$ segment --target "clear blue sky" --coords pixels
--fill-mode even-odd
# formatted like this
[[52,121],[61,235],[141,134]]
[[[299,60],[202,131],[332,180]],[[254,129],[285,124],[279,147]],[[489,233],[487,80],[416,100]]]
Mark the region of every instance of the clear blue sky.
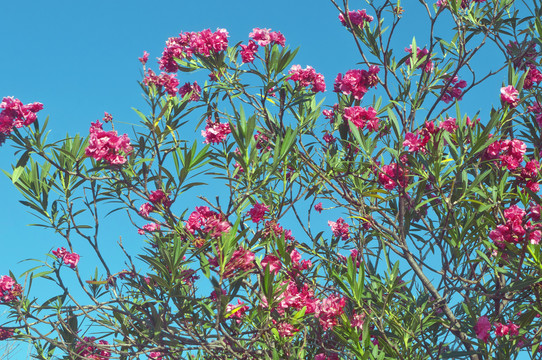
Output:
[[[38,115],[41,120],[49,114],[52,136],[57,139],[68,133],[87,135],[90,122],[103,117],[104,111],[111,112],[116,120],[134,124],[138,119],[131,106],[146,111],[138,83],[142,66],[137,59],[146,50],[151,54],[149,65],[157,70],[155,59],[160,56],[166,39],[183,31],[198,31],[204,29],[226,28],[230,35],[230,44],[248,40],[248,35],[254,27],[271,28],[284,34],[288,45],[301,48],[295,61],[302,66],[311,65],[326,77],[328,105],[333,104],[333,81],[337,73],[353,68],[361,60],[348,33],[337,19],[338,13],[332,4],[326,0],[224,1],[208,0],[196,1],[170,0],[157,2],[108,0],[82,1],[18,1],[3,2],[0,29],[2,41],[0,96],[15,96],[25,103],[39,101],[46,107]],[[27,268],[28,264],[16,265],[23,258],[44,258],[43,254],[53,248],[65,245],[52,232],[25,226],[35,220],[17,201],[21,198],[7,177],[0,173],[0,184],[3,196],[3,205],[0,209],[0,237],[3,247],[0,275],[5,274],[11,269],[18,273]],[[427,25],[420,21],[422,9],[417,1],[412,1],[411,7],[406,7],[402,30],[398,33],[396,54],[400,56],[415,34],[419,47],[427,44]],[[7,170],[16,159],[8,143],[0,148],[0,168]],[[365,1],[351,2],[351,9],[364,8]],[[122,239],[134,238],[134,243],[141,243],[142,239],[126,233]],[[119,234],[112,234],[111,243],[117,242]],[[499,99],[497,94],[487,95],[486,99]],[[181,83],[189,81],[180,74]],[[127,126],[122,132],[131,132]]]

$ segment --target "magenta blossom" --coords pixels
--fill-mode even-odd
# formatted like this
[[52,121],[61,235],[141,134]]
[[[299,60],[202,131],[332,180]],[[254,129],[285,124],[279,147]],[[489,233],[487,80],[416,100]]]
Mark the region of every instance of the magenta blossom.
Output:
[[273,32],[268,29],[264,29],[254,28],[253,31],[249,35],[250,38],[257,42],[260,46],[264,47],[270,44],[277,44],[283,46],[285,45],[285,39],[284,35],[279,32]]
[[4,97],[0,103],[0,109],[4,109],[0,113],[0,134],[6,136],[10,134],[14,127],[19,128],[31,125],[37,118],[37,112],[43,109],[43,104],[39,103],[34,103],[23,105],[21,101],[12,97]]
[[265,215],[269,210],[269,209],[265,204],[255,203],[253,207],[248,213],[251,216],[251,220],[255,223],[257,223],[263,220]]
[[334,87],[334,92],[340,92],[345,95],[352,95],[357,100],[362,100],[364,95],[365,95],[371,87],[376,87],[379,81],[378,74],[380,69],[376,66],[370,66],[369,70],[348,70],[344,75],[340,73],[336,76]]
[[349,224],[345,223],[343,218],[341,216],[336,222],[330,221],[328,221],[328,225],[330,226],[334,236],[339,237],[346,241],[349,237]]
[[231,133],[230,124],[226,123],[212,122],[209,117],[205,130],[202,130],[201,134],[205,139],[204,143],[211,144],[217,144],[223,142],[226,138],[227,135]]
[[325,92],[325,87],[324,76],[318,73],[310,66],[308,66],[303,70],[300,65],[293,65],[289,71],[291,75],[289,79],[298,83],[300,87],[305,87],[312,86],[312,91],[316,93],[317,92]]
[[141,58],[140,56],[138,59],[144,66],[147,62],[149,57],[149,53],[146,51],[145,50]]
[[70,268],[75,269],[80,259],[80,257],[78,254],[69,252],[63,247],[56,249],[51,252],[58,258],[63,261],[66,265],[70,266]]
[[268,267],[271,274],[277,274],[280,270],[282,268],[282,264],[280,260],[281,259],[276,256],[272,255],[267,255],[261,260],[261,265],[264,270]]
[[514,108],[518,105],[519,101],[519,97],[518,99],[519,94],[518,90],[513,87],[512,85],[508,85],[508,86],[501,88],[501,101],[505,102],[509,104],[511,108]]
[[489,333],[491,329],[491,325],[487,316],[483,316],[478,319],[478,320],[474,328],[477,337],[486,343],[487,343],[490,334]]
[[130,144],[130,140],[126,134],[119,136],[116,131],[104,131],[102,128],[102,123],[97,121],[91,124],[90,131],[90,136],[89,143],[85,151],[86,156],[91,157],[98,161],[103,160],[107,161],[110,165],[118,165],[126,163],[126,155],[130,154],[132,150]]
[[345,18],[343,14],[339,14],[339,19],[342,25],[346,27],[350,27],[350,24],[358,27],[362,28],[365,24],[373,21],[373,17],[367,14],[365,9],[361,10],[349,11],[348,15],[349,23]]
[[251,63],[255,60],[255,55],[258,49],[258,45],[252,40],[249,40],[249,43],[246,45],[241,44],[241,49],[240,53],[242,58],[242,62],[245,63]]

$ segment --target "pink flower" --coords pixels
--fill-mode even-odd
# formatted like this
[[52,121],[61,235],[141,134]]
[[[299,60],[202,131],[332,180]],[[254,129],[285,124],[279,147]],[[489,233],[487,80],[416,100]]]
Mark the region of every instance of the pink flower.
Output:
[[406,170],[394,163],[389,165],[383,165],[381,168],[382,172],[378,172],[378,181],[384,188],[388,190],[392,190],[398,185],[405,188],[408,184],[408,179]]
[[150,215],[148,214],[154,210],[154,207],[149,203],[145,203],[141,205],[138,213],[142,216],[147,217]]
[[334,92],[340,92],[345,95],[351,95],[357,100],[362,100],[364,95],[367,93],[370,88],[375,87],[379,81],[378,75],[379,69],[377,66],[370,66],[369,70],[348,70],[343,76],[340,72],[336,77],[334,87]]
[[264,29],[254,28],[253,31],[249,35],[250,38],[257,42],[261,46],[266,46],[270,44],[278,44],[284,47],[285,43],[285,39],[284,35],[279,32],[271,32],[270,29]]
[[320,213],[322,212],[323,208],[323,206],[321,202],[320,202],[314,206],[314,209]]
[[224,217],[216,212],[212,211],[207,207],[196,207],[195,211],[191,213],[191,214],[186,222],[186,230],[193,235],[198,231],[200,231],[214,238],[219,237],[230,230],[231,226],[224,218]]
[[178,69],[175,59],[181,59],[190,58],[195,54],[207,57],[214,53],[227,50],[228,41],[228,32],[224,29],[218,29],[214,33],[208,29],[198,32],[188,32],[179,34],[179,37],[173,37],[168,39],[166,43],[166,47],[163,52],[162,56],[159,60],[160,69],[169,72],[176,72]]
[[240,52],[242,58],[242,62],[245,63],[251,63],[255,60],[255,55],[258,49],[258,45],[252,40],[250,40],[247,46],[242,44],[240,45],[242,50]]
[[350,27],[350,25],[351,24],[358,27],[362,28],[365,24],[373,21],[373,17],[369,15],[366,14],[366,10],[364,8],[363,10],[351,11],[349,11],[348,15],[348,19],[350,20],[350,24],[345,18],[343,14],[339,14],[339,19],[343,26],[348,27]]
[[441,123],[440,122],[439,129],[440,129],[444,130],[450,133],[454,133],[458,128],[458,127],[456,123],[456,119],[454,118],[449,117]]
[[251,220],[255,223],[262,221],[265,215],[269,210],[269,209],[265,204],[255,203],[253,207],[248,213],[251,217]]
[[312,86],[312,91],[316,93],[317,92],[325,92],[325,84],[323,75],[318,73],[310,66],[308,66],[303,70],[300,65],[293,65],[289,71],[291,75],[289,79],[298,83],[300,87],[305,87]]
[[62,247],[52,251],[52,252],[58,259],[62,260],[65,264],[70,266],[70,268],[75,269],[79,261],[80,257],[78,254],[69,252],[63,247]]
[[326,143],[327,144],[333,144],[336,140],[334,136],[329,133],[325,133],[327,134],[324,134],[323,139]]
[[524,83],[524,89],[531,89],[535,83],[537,84],[541,82],[542,80],[542,74],[534,65],[530,65],[527,76],[526,77]]
[[[455,76],[451,80],[449,84],[441,98],[444,102],[448,104],[454,98],[458,100],[462,100],[462,89],[466,87],[467,85],[466,81],[462,80],[459,81],[459,77]],[[449,81],[450,79],[449,77],[444,80]]]
[[151,192],[149,199],[153,204],[154,205],[161,205],[165,208],[171,207],[170,206],[172,202],[169,198],[168,195],[165,194],[163,190],[159,189],[156,190]]
[[515,108],[518,105],[519,101],[519,97],[518,99],[519,94],[518,90],[517,90],[511,85],[509,85],[506,87],[501,88],[501,101],[505,102],[509,104],[511,108]]
[[13,336],[14,333],[12,329],[4,328],[5,327],[0,327],[0,341],[3,340],[5,340]]
[[487,316],[483,316],[478,319],[478,320],[474,328],[477,337],[486,343],[488,343],[487,342],[489,338],[489,333],[491,329],[491,325]]
[[499,337],[502,337],[508,334],[509,330],[509,327],[498,322],[494,324],[496,328],[495,331],[495,335]]
[[255,266],[254,262],[255,256],[252,252],[240,246],[237,250],[235,250],[229,262],[225,266],[223,276],[226,278],[232,277],[234,274],[250,272]]
[[74,253],[68,253],[63,257],[63,261],[65,264],[70,266],[70,268],[75,269],[80,259],[80,257],[78,254]]
[[376,111],[374,108],[370,107],[366,109],[359,106],[352,107],[348,107],[344,108],[343,118],[347,120],[352,122],[357,128],[362,129],[372,121],[376,121],[378,124],[378,120],[376,117]]
[[159,231],[160,229],[160,225],[155,223],[150,223],[143,226],[142,229],[139,229],[138,232],[139,235],[144,235],[146,231],[147,232],[152,232]]
[[97,121],[91,124],[90,131],[90,136],[89,143],[85,151],[86,156],[91,157],[98,161],[103,160],[107,161],[110,165],[118,165],[126,163],[126,155],[130,154],[132,150],[130,144],[130,140],[126,134],[119,136],[116,131],[104,131],[102,128],[102,123]]
[[269,267],[270,274],[271,273],[276,275],[280,270],[282,268],[282,264],[279,258],[273,255],[267,255],[261,260],[261,265],[264,270],[268,267]]
[[317,309],[316,315],[319,319],[319,321],[322,326],[324,331],[334,327],[338,324],[338,319],[343,312],[344,307],[346,303],[345,299],[336,295],[331,295],[331,296],[321,301]]
[[[424,61],[417,67],[419,68],[423,68],[424,72],[428,73],[432,72],[434,66],[430,58],[429,50],[425,49],[427,48],[421,49],[418,46],[417,51],[417,60],[418,62],[422,60]],[[412,54],[412,46],[411,44],[409,48],[405,48],[405,51],[411,54]],[[405,63],[410,66],[410,57],[406,59]]]
[[15,284],[15,282],[10,276],[4,275],[0,278],[0,291],[5,292],[10,291],[13,287]]
[[508,324],[509,333],[511,336],[515,336],[519,335],[519,326],[515,324],[513,324],[509,319]]
[[236,321],[237,323],[241,323],[241,319],[244,317],[246,312],[249,308],[249,307],[243,304],[245,303],[238,299],[237,301],[238,303],[237,305],[229,304],[227,305],[225,313],[226,313],[226,318],[232,318],[237,319]]
[[155,351],[149,353],[149,359],[154,360],[162,360],[162,356],[161,352]]
[[277,321],[273,319],[272,321],[275,326],[276,324],[276,328],[278,332],[281,337],[291,337],[295,335],[299,330],[289,323],[287,322],[280,322],[277,326]]
[[144,66],[147,62],[149,57],[149,53],[146,51],[144,51],[143,56],[138,58],[138,59]]
[[198,101],[200,98],[201,91],[201,87],[198,85],[196,81],[192,84],[188,82],[183,85],[179,90],[179,92],[180,96],[184,98],[185,95],[190,94],[189,100],[192,101]]
[[420,151],[425,152],[426,150],[423,143],[418,137],[419,136],[409,132],[405,135],[405,139],[403,142],[403,147],[409,147],[408,151],[411,152],[416,152]]
[[342,217],[336,220],[336,222],[330,221],[328,221],[328,225],[330,226],[334,236],[343,238],[341,239],[346,241],[349,237],[349,224],[345,223],[343,218]]
[[357,329],[362,330],[364,322],[365,316],[365,314],[363,313],[359,314],[355,312],[354,312],[351,317],[350,320],[350,326]]
[[201,133],[205,139],[204,143],[211,144],[217,144],[225,140],[227,135],[231,133],[230,124],[226,123],[212,122],[209,117],[206,127]]
[[171,74],[162,73],[158,76],[150,69],[148,69],[143,81],[144,86],[154,85],[159,92],[163,93],[164,89],[170,96],[175,96],[178,91],[179,82],[175,74]]
[[4,109],[0,113],[0,133],[4,138],[11,133],[14,127],[19,128],[31,125],[37,118],[37,112],[43,109],[43,104],[39,103],[34,103],[23,105],[21,101],[12,97],[4,97],[0,103],[0,109]]

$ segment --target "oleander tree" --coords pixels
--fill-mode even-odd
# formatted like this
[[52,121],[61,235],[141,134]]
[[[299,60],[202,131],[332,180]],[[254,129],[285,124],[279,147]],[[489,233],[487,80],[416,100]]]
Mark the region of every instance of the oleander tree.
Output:
[[[340,22],[358,53],[350,69],[338,69],[335,80],[326,79],[311,66],[298,65],[283,33],[258,27],[239,43],[232,45],[225,29],[184,32],[168,39],[157,65],[149,63],[146,51],[140,59],[144,72],[140,84],[149,109],[136,111],[132,127],[116,123],[110,114],[90,125],[89,133],[49,142],[46,127],[55,123],[37,114],[44,106],[5,96],[0,104],[0,139],[15,148],[19,159],[7,174],[23,197],[22,203],[59,239],[52,251],[22,274],[3,275],[0,279],[1,304],[6,311],[0,338],[31,342],[35,359],[485,359],[537,358],[541,344],[542,285],[540,163],[542,115],[540,58],[542,41],[541,4],[510,0],[421,0],[427,35],[408,44],[396,44],[397,30],[405,10],[398,0],[381,0],[361,4],[333,1]],[[125,259],[111,259],[101,250],[105,235],[98,225],[107,223],[110,213],[123,214],[127,238],[137,233],[143,246],[137,254],[124,250]],[[463,99],[483,92],[495,94],[487,112],[461,107]],[[57,295],[43,299],[32,285],[45,284]],[[94,272],[83,271],[80,261],[96,261]],[[208,80],[190,81],[198,69]],[[502,80],[502,87],[488,86],[488,79]],[[84,243],[93,253],[79,258]],[[481,69],[472,63],[486,56]],[[490,59],[481,49],[492,47]]]

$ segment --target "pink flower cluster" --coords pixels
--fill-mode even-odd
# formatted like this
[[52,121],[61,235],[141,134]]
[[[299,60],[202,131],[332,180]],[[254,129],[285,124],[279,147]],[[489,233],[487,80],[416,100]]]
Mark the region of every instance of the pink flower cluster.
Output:
[[380,172],[378,172],[378,181],[384,188],[388,190],[392,190],[399,185],[400,187],[405,188],[408,184],[408,174],[407,170],[403,167],[400,166],[396,163],[388,165],[383,165]]
[[207,57],[214,53],[226,50],[228,45],[228,32],[224,29],[218,29],[214,32],[210,32],[210,28],[199,32],[192,32],[180,33],[178,37],[169,38],[166,43],[166,47],[163,52],[162,56],[159,60],[160,69],[169,72],[175,72],[179,69],[174,59],[190,58],[195,54]]
[[206,128],[201,133],[205,139],[204,143],[211,144],[217,144],[225,140],[227,135],[231,133],[230,124],[228,123],[213,122],[210,117],[207,122]]
[[343,13],[339,14],[339,19],[342,25],[346,27],[350,27],[350,24],[358,27],[362,28],[365,24],[373,21],[373,17],[367,14],[365,9],[361,10],[348,11],[348,16],[349,22],[345,18]]
[[19,128],[31,125],[37,118],[37,112],[43,109],[43,104],[37,102],[25,105],[23,105],[21,101],[12,97],[4,97],[0,103],[0,109],[4,109],[0,113],[0,135],[4,138],[11,133],[14,127]]
[[126,134],[119,136],[116,131],[104,131],[102,128],[102,124],[98,119],[95,123],[91,123],[89,144],[85,151],[86,156],[91,157],[98,161],[103,160],[107,161],[109,164],[114,165],[124,164],[126,161],[126,155],[130,154],[132,150],[130,144],[130,140]]
[[4,328],[5,327],[0,327],[0,341],[3,340],[5,340],[13,336],[14,333],[12,329]]
[[[422,61],[422,62],[418,67],[418,68],[422,68],[424,72],[428,73],[432,72],[432,71],[434,67],[433,63],[430,58],[429,50],[425,48],[421,49],[418,46],[417,51],[417,62]],[[411,44],[409,48],[405,48],[405,51],[411,54],[412,54],[412,46]],[[406,59],[405,63],[410,66],[410,57]]]
[[[485,343],[489,340],[490,333],[492,326],[487,316],[482,316],[478,319],[474,329],[477,337]],[[495,326],[495,332],[494,332],[497,337],[502,337],[508,335],[515,336],[519,335],[519,326],[513,323],[509,320],[506,326],[500,322],[496,322],[492,325]]]
[[349,224],[345,223],[343,218],[341,216],[336,222],[330,221],[328,221],[328,225],[330,226],[334,236],[339,237],[343,240],[347,240],[349,237]]
[[160,93],[162,93],[163,89],[171,96],[175,96],[177,94],[179,83],[178,79],[176,78],[176,74],[172,74],[162,73],[160,75],[156,75],[154,71],[150,69],[148,69],[146,74],[143,80],[143,85],[148,86],[151,84],[155,86]]
[[366,126],[369,131],[377,131],[379,126],[379,118],[376,117],[377,114],[375,109],[371,107],[365,108],[358,106],[344,108],[343,117],[344,119],[353,123],[357,128],[363,130]]
[[408,152],[416,152],[420,151],[423,153],[427,152],[426,146],[431,139],[439,130],[435,125],[433,121],[425,122],[421,130],[417,130],[416,133],[410,133],[410,132],[405,135],[405,139],[403,143],[403,147],[409,147]]
[[[242,273],[250,272],[255,266],[254,260],[256,256],[252,252],[246,249],[241,246],[240,245],[238,249],[234,251],[230,259],[224,268],[223,275],[224,278],[229,278],[237,274]],[[221,256],[220,251],[218,251],[218,257],[213,258],[209,259],[209,263],[214,267],[220,267],[219,259]]]
[[255,223],[257,223],[263,220],[265,215],[269,210],[268,206],[264,205],[266,204],[255,203],[253,207],[248,213],[249,216],[250,214],[251,220]]
[[261,261],[261,266],[264,272],[266,268],[269,268],[269,273],[277,275],[281,268],[282,268],[282,264],[279,257],[273,255],[267,254]]
[[270,29],[266,29],[254,28],[252,32],[249,35],[250,38],[257,42],[260,46],[264,47],[270,44],[277,44],[283,46],[285,45],[285,38],[283,34],[279,32],[274,32]]
[[[461,80],[455,75],[451,80],[449,84],[441,98],[447,105],[453,99],[462,100],[462,89],[467,86],[466,80]],[[445,80],[449,82],[449,78]]]
[[245,316],[246,311],[250,308],[246,305],[244,305],[245,303],[238,299],[237,301],[238,303],[237,305],[229,304],[226,307],[226,318],[229,318],[236,319],[237,324],[241,323],[241,319]]
[[300,87],[305,87],[312,86],[312,90],[314,93],[319,92],[325,92],[325,83],[323,74],[318,73],[310,66],[308,66],[303,70],[300,65],[293,65],[289,71],[291,75],[289,79],[298,83]]
[[285,240],[287,240],[292,241],[296,239],[292,236],[292,234],[291,230],[284,230],[283,227],[278,224],[275,220],[270,220],[272,221],[266,221],[264,228],[264,236],[268,237],[272,235],[277,236],[275,237],[279,238],[284,235]]
[[488,148],[486,149],[484,157],[491,160],[501,160],[498,164],[502,167],[506,167],[510,170],[513,170],[519,167],[523,160],[523,157],[526,151],[526,144],[522,141],[517,139],[507,140],[497,141],[488,146]]
[[83,342],[79,341],[76,343],[75,348],[76,353],[82,358],[92,360],[109,360],[111,356],[110,352],[104,349],[104,345],[106,346],[110,344],[104,340],[99,340],[97,345],[95,337],[84,337]]
[[379,81],[378,75],[379,71],[379,67],[375,66],[370,66],[369,70],[348,70],[345,74],[339,73],[335,79],[334,88],[334,92],[339,92],[345,95],[352,95],[357,100],[361,100],[371,87],[376,87]]
[[[357,249],[351,249],[350,252],[350,258],[351,258],[354,265],[358,268],[360,267],[362,261],[361,255]],[[341,263],[346,264],[347,264],[348,260],[346,256],[339,254],[338,259]]]
[[[531,244],[539,244],[542,236],[541,228],[540,225],[532,225],[530,221],[528,221],[527,213],[522,209],[515,205],[513,205],[504,211],[504,216],[505,224],[498,225],[496,229],[492,230],[489,234],[489,236],[499,248],[504,248],[507,243],[515,244],[522,243],[525,239],[529,240]],[[540,218],[539,207],[532,207],[529,209],[530,217],[539,221]]]
[[501,96],[501,101],[509,104],[511,108],[515,108],[519,103],[519,94],[518,90],[513,87],[515,86],[509,85],[505,87],[502,87],[500,91],[501,93],[500,98]]
[[338,324],[338,318],[343,314],[344,310],[343,310],[346,302],[344,297],[340,297],[336,295],[332,295],[322,300],[317,308],[316,317],[318,317],[320,323],[325,331],[334,327]]
[[144,225],[140,230],[139,228],[138,233],[139,235],[143,235],[147,232],[155,232],[160,230],[160,225],[156,223],[151,223]]
[[201,88],[197,83],[196,81],[192,84],[188,82],[183,85],[179,90],[179,92],[180,96],[184,98],[185,95],[190,94],[189,100],[192,101],[198,101],[200,98],[201,92]]
[[68,265],[70,268],[75,269],[80,259],[80,257],[78,254],[69,252],[63,247],[56,249],[51,252],[59,259],[64,262],[64,264]]
[[536,82],[538,85],[542,80],[542,73],[536,68],[538,53],[535,43],[524,43],[520,45],[514,41],[507,45],[507,51],[513,58],[513,63],[516,69],[520,69],[528,71],[527,75],[524,81],[523,88],[527,90],[532,88]]
[[152,203],[145,203],[141,205],[138,213],[142,216],[148,217],[150,212],[155,211],[155,207],[162,207],[165,209],[171,207],[172,201],[166,193],[162,189],[158,189],[151,192],[149,196],[149,201]]
[[162,353],[158,351],[154,351],[149,353],[149,360],[162,360]]
[[285,39],[284,35],[279,32],[273,32],[269,29],[264,29],[254,28],[252,32],[248,35],[251,39],[247,45],[240,45],[242,50],[241,49],[240,53],[242,57],[242,62],[245,63],[253,62],[255,58],[255,55],[258,49],[258,45],[264,47],[270,44],[272,45],[276,44],[280,45],[284,47],[285,43]]
[[0,300],[3,302],[9,302],[14,300],[18,298],[22,293],[22,289],[21,285],[15,283],[15,280],[9,276],[3,275],[0,279]]
[[148,61],[149,57],[150,54],[146,51],[145,50],[143,54],[141,58],[140,56],[138,59],[141,63],[142,65],[146,65],[147,61]]
[[211,210],[208,207],[204,206],[202,207],[196,207],[195,211],[191,213],[191,214],[186,222],[186,228],[189,233],[193,235],[197,232],[202,232],[204,236],[208,235],[213,238],[216,238],[229,231],[231,227],[228,221],[224,219],[224,216],[216,212]]

